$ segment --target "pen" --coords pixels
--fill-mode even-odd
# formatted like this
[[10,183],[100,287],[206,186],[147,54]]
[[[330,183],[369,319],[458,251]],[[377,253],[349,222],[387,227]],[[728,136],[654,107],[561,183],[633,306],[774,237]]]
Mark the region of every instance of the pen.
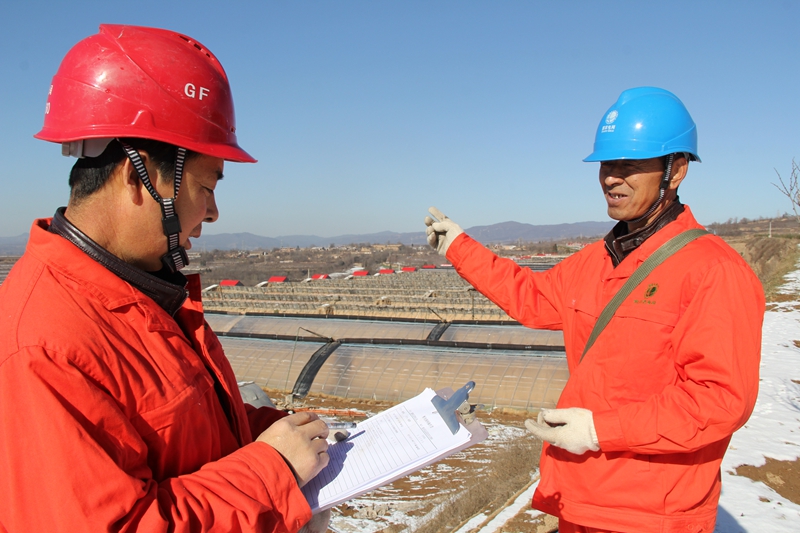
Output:
[[357,424],[353,422],[327,422],[328,428],[331,429],[352,429],[357,427]]

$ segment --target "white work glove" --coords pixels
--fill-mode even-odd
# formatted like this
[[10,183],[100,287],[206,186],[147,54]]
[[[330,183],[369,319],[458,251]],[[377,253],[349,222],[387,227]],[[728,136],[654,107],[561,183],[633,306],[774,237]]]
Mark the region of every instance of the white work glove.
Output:
[[327,533],[331,515],[331,511],[328,509],[312,516],[309,522],[304,525],[297,533]]
[[600,449],[591,411],[581,408],[569,408],[565,409],[542,409],[539,414],[537,422],[531,419],[525,420],[525,426],[534,436],[555,446],[577,455],[581,455],[589,451],[596,451]]
[[435,207],[430,207],[429,212],[435,219],[428,216],[425,217],[427,240],[430,245],[437,250],[439,254],[445,256],[449,247],[458,235],[464,233],[463,229],[457,224],[451,220]]

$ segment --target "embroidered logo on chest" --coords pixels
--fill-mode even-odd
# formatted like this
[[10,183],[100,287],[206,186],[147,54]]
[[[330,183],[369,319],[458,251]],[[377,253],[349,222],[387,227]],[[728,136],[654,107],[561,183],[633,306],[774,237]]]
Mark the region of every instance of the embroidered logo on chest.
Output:
[[656,283],[651,283],[646,288],[642,299],[635,299],[633,303],[638,304],[655,305],[656,301],[653,299],[658,291],[659,285]]

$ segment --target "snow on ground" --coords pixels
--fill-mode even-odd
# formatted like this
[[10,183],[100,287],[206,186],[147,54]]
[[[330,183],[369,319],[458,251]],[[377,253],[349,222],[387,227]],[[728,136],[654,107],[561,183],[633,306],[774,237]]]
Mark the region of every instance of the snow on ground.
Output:
[[[499,513],[476,533],[493,533],[500,529],[503,525],[518,514],[521,510],[528,510],[532,511],[532,516],[542,514],[538,511],[530,509],[530,505],[533,495],[538,484],[538,469],[535,474],[536,480],[525,490],[521,492],[513,502]],[[487,517],[485,514],[478,515],[455,533],[465,533],[481,524]],[[483,520],[476,520],[480,517]]]
[[786,276],[786,284],[781,288],[780,293],[795,295],[794,301],[783,302],[765,314],[762,343],[761,379],[758,398],[753,414],[744,427],[734,434],[722,464],[722,490],[716,532],[723,533],[758,532],[800,532],[800,506],[787,500],[764,484],[734,474],[734,468],[746,464],[761,466],[765,464],[765,457],[781,460],[796,460],[800,455],[800,350],[793,341],[800,340],[800,269]]
[[[487,439],[479,445],[455,454],[444,460],[424,468],[405,478],[334,508],[329,528],[335,533],[376,533],[391,528],[412,533],[441,512],[447,512],[451,504],[446,495],[455,493],[479,476],[492,469],[492,459],[498,448],[503,448],[512,442],[524,438],[530,438],[526,429],[520,426],[510,426],[496,420],[491,422],[488,413],[483,422],[488,434]],[[487,519],[487,515],[479,515],[480,519],[470,522],[476,528]],[[531,492],[526,498],[524,505],[530,506]]]

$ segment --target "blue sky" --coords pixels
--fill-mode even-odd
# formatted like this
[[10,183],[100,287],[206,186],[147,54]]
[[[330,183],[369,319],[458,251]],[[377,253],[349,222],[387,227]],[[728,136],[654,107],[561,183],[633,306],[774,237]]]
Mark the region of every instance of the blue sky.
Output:
[[0,201],[0,237],[27,233],[33,218],[49,216],[68,199],[67,177],[72,160],[61,156],[59,146],[32,138],[41,126],[49,81],[69,47],[97,30],[99,23],[123,23],[163,27],[189,34],[215,53],[228,73],[233,88],[240,144],[260,161],[256,164],[228,164],[217,194],[221,217],[205,233],[250,232],[266,236],[420,231],[428,206],[435,205],[464,227],[510,221],[545,224],[607,219],[594,164],[580,162],[591,151],[595,127],[623,89],[644,85],[662,86],[680,96],[698,125],[701,164],[693,164],[680,194],[702,223],[776,215],[792,208],[774,186],[776,169],[788,177],[793,157],[800,159],[800,2],[612,2],[336,1],[170,2],[32,1],[5,4],[0,25],[0,66],[4,75],[0,88],[0,151],[4,168]]

